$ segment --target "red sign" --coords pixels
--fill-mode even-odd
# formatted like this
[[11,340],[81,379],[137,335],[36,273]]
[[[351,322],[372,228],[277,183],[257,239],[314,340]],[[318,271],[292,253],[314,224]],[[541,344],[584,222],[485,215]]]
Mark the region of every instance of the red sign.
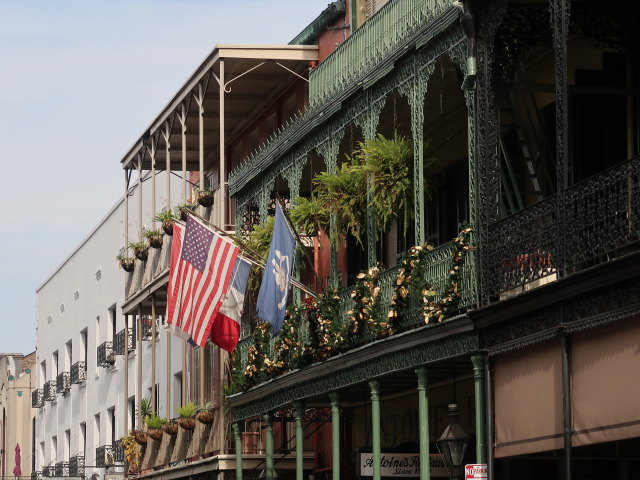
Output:
[[465,480],[487,479],[487,464],[469,464],[465,466]]

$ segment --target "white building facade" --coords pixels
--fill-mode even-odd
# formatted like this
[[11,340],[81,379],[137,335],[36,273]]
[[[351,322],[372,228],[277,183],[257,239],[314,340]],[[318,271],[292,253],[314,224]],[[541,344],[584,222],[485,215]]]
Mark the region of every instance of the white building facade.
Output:
[[[128,202],[122,198],[72,253],[37,290],[37,338],[36,383],[32,395],[32,406],[36,408],[35,423],[35,477],[45,477],[111,475],[124,474],[124,457],[118,442],[126,430],[137,427],[137,408],[140,398],[151,398],[152,384],[156,384],[156,411],[159,416],[168,417],[175,415],[175,405],[167,405],[167,392],[177,388],[179,406],[182,374],[182,340],[169,335],[164,328],[163,311],[158,311],[155,348],[151,340],[151,326],[138,331],[139,318],[122,314],[126,284],[135,274],[124,273],[114,256],[123,251],[125,207],[128,203],[138,204],[139,184],[130,190]],[[166,194],[157,194],[155,202],[143,188],[145,198],[142,203],[145,214],[129,221],[129,232],[140,232],[140,224],[147,229],[152,228],[151,205],[166,206]],[[166,361],[168,341],[174,352],[171,363]],[[168,241],[165,246],[156,255],[168,255]],[[136,269],[141,269],[141,262],[136,261]],[[130,338],[125,343],[125,332]]]

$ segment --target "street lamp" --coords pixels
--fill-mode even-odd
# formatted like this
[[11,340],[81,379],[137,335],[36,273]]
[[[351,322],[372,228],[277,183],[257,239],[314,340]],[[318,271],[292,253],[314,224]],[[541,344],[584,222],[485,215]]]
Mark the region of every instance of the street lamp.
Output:
[[464,457],[470,438],[459,422],[458,404],[454,402],[448,405],[449,424],[445,429],[437,442],[440,449],[445,463],[453,467],[456,473],[454,477],[457,477],[457,473],[464,460]]

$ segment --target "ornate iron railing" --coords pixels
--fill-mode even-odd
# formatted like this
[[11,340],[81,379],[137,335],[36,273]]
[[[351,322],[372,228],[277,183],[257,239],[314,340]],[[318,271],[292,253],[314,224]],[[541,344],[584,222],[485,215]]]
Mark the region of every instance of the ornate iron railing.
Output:
[[[125,328],[119,332],[116,335],[114,349],[116,355],[125,355]],[[134,338],[133,331],[129,329],[128,334],[128,341],[126,342],[128,347],[128,353],[129,353],[135,350]]]
[[43,472],[41,471],[32,471],[31,476],[31,480],[42,480],[43,478]]
[[115,463],[115,459],[113,453],[113,449],[111,445],[104,445],[96,448],[96,466],[100,468],[100,467],[104,467],[113,466]]
[[[436,298],[442,298],[449,284],[450,272],[455,246],[454,242],[449,242],[438,247],[428,253],[426,260],[428,266],[424,274],[424,279],[436,290]],[[458,307],[462,310],[475,304],[477,296],[475,268],[475,251],[465,251],[465,256],[462,264],[461,299]],[[376,286],[380,288],[380,293],[378,298],[382,318],[386,319],[390,308],[392,298],[395,293],[397,277],[401,267],[398,265],[379,273]],[[421,314],[424,299],[420,296],[411,300],[407,309],[402,312],[397,322],[397,331],[406,331],[425,324]],[[334,322],[339,322],[344,326],[343,331],[348,331],[349,313],[354,307],[352,296],[353,287],[348,287],[336,293],[339,298],[339,307],[338,318],[330,320]],[[379,338],[379,333],[366,323],[360,332],[354,335],[350,334],[348,342],[350,348],[355,348],[373,342]],[[304,347],[314,348],[309,322],[304,318],[297,329],[297,340]],[[248,364],[248,351],[253,339],[249,336],[240,340],[236,348],[239,356],[239,364],[243,371]],[[274,346],[278,336],[270,340],[268,354],[270,358],[274,358]],[[258,372],[255,377],[258,384],[267,379],[263,373]]]
[[[488,259],[487,284],[483,286],[483,298],[485,303],[499,300],[515,293],[535,287],[552,280],[607,261],[625,254],[638,247],[640,234],[640,156],[604,171],[567,189],[564,196],[563,204],[559,206],[557,196],[552,197],[489,226],[488,239],[484,248]],[[558,212],[563,212],[564,219],[558,219]]]
[[72,384],[83,384],[86,380],[86,365],[84,361],[78,361],[72,365],[70,375]]
[[122,446],[119,442],[114,442],[112,446],[113,456],[114,456],[114,460],[115,464],[124,463],[124,450]]
[[43,407],[44,403],[44,394],[43,389],[34,389],[32,392],[32,408],[39,408]]
[[[143,319],[142,332],[142,340],[147,341],[151,340],[152,336],[153,326],[153,320],[150,318],[146,319]],[[159,323],[156,318],[156,334],[159,330]]]
[[358,84],[367,75],[379,68],[380,63],[394,52],[402,49],[414,35],[451,5],[449,0],[391,0],[370,18],[309,74],[309,101],[311,108],[324,102],[350,85]]
[[69,463],[67,462],[57,462],[55,466],[55,476],[58,477],[68,477],[69,475]]
[[43,476],[46,477],[55,477],[56,475],[56,466],[54,465],[50,465],[52,466],[47,466],[43,467]]
[[56,384],[56,380],[51,380],[47,382],[46,382],[44,386],[43,392],[44,396],[44,400],[47,401],[53,402],[57,400]]
[[115,354],[113,350],[112,343],[113,342],[105,342],[98,346],[97,351],[97,364],[103,367],[107,367],[115,363]]
[[83,454],[79,454],[69,459],[69,476],[76,477],[84,477],[85,473],[85,459]]
[[70,390],[71,385],[70,372],[62,372],[57,375],[56,380],[56,393],[62,393],[63,395],[67,394]]

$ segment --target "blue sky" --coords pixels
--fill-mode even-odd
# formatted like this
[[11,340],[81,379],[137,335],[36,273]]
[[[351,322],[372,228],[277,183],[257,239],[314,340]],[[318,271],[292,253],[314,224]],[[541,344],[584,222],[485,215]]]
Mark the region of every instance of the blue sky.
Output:
[[93,228],[117,200],[122,191],[123,174],[119,164],[120,159],[151,121],[217,43],[287,43],[327,6],[329,0],[75,0],[0,0],[0,199],[4,217],[0,233],[0,295],[2,307],[0,315],[0,352],[29,352],[35,350],[35,290]]

